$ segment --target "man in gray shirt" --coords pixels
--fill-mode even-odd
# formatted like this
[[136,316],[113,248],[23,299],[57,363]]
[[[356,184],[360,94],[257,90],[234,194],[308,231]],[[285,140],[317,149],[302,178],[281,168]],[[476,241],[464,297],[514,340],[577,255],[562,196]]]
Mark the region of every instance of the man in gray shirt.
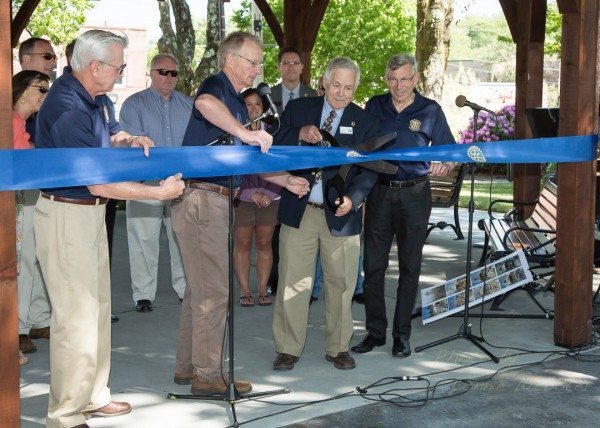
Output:
[[[162,224],[164,223],[169,243],[171,266],[172,285],[181,300],[186,284],[179,248],[171,224],[171,201],[145,200],[127,201],[126,208],[128,243],[133,296],[136,311],[141,312],[151,311],[157,288],[157,276],[159,253],[159,241]],[[170,54],[158,54],[152,60],[149,74],[151,81],[151,87],[130,96],[124,103],[120,112],[120,124],[123,129],[133,135],[144,135],[152,139],[158,147],[172,147],[181,145],[193,105],[192,99],[175,90],[178,71],[178,60]]]

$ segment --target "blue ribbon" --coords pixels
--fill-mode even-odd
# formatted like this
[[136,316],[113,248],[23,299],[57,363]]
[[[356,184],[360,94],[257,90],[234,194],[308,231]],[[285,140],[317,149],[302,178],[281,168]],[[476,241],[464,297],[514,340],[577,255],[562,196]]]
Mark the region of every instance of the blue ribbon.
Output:
[[195,178],[259,173],[314,168],[378,160],[399,161],[435,161],[511,163],[581,162],[595,160],[598,135],[579,136],[449,145],[403,149],[391,149],[369,153],[357,152],[344,148],[323,148],[298,146],[272,147],[267,154],[262,154],[257,147],[245,146],[158,148],[151,149],[150,158],[143,157],[141,149],[111,148],[87,148],[16,150],[0,150],[0,190],[17,190],[77,186],[125,181],[158,180],[180,171],[185,178]]

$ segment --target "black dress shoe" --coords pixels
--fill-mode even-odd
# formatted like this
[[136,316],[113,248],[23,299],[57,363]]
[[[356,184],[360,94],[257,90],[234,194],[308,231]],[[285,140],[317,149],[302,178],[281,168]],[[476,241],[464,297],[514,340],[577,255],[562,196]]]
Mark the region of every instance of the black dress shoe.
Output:
[[144,299],[136,302],[135,309],[136,311],[141,312],[149,312],[153,310],[151,301],[146,299]]
[[115,323],[119,321],[119,317],[117,315],[111,314],[111,323]]
[[364,294],[362,293],[358,293],[354,295],[353,296],[352,300],[357,303],[359,304],[363,304],[363,306],[365,302],[364,299]]
[[400,357],[407,357],[411,355],[411,352],[409,339],[399,337],[394,339],[392,350],[392,354],[395,358],[397,356]]
[[352,347],[351,350],[357,353],[366,353],[371,351],[374,347],[379,346],[383,346],[386,342],[385,338],[375,338],[372,334],[368,333],[359,344]]

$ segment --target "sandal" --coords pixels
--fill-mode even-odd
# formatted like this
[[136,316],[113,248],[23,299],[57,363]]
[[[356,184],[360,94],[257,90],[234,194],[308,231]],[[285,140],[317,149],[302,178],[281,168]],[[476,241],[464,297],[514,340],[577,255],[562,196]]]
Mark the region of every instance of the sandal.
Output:
[[240,299],[240,306],[245,307],[251,307],[255,306],[253,299],[251,295],[247,295],[249,296],[241,296]]
[[265,295],[263,296],[259,296],[258,301],[259,306],[268,306],[272,304],[272,301],[270,296],[269,295]]

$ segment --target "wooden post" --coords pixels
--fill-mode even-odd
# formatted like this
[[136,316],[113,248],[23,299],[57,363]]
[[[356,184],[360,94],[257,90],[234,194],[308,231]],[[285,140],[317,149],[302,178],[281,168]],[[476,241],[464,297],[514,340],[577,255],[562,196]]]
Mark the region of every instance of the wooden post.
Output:
[[[0,351],[0,426],[13,428],[20,426],[20,400],[18,350],[18,311],[17,298],[15,228],[15,195],[13,191],[7,192],[0,192]],[[7,0],[0,0],[0,71],[0,91],[3,95],[0,99],[0,130],[0,148],[12,148],[12,86],[11,82],[12,70],[11,25],[11,2]]]
[[[595,196],[595,179],[596,161],[583,163],[563,163],[558,166],[557,250],[554,341],[557,345],[569,347],[590,343],[592,338],[592,278],[593,256],[593,231]],[[558,1],[559,10],[563,14],[562,25],[561,75],[560,90],[560,118],[559,135],[583,135],[597,132],[598,110],[598,67],[598,49],[599,2],[595,0]]]
[[[543,88],[543,70],[546,9],[546,0],[527,0],[525,1],[513,1],[513,11],[516,11],[516,26],[511,27],[516,30],[516,68],[515,139],[532,139],[532,131],[526,115],[526,108],[541,107]],[[539,197],[541,173],[540,164],[515,164],[514,169],[514,199],[520,201],[533,201]],[[523,208],[523,216],[526,218],[530,216],[534,206]]]

